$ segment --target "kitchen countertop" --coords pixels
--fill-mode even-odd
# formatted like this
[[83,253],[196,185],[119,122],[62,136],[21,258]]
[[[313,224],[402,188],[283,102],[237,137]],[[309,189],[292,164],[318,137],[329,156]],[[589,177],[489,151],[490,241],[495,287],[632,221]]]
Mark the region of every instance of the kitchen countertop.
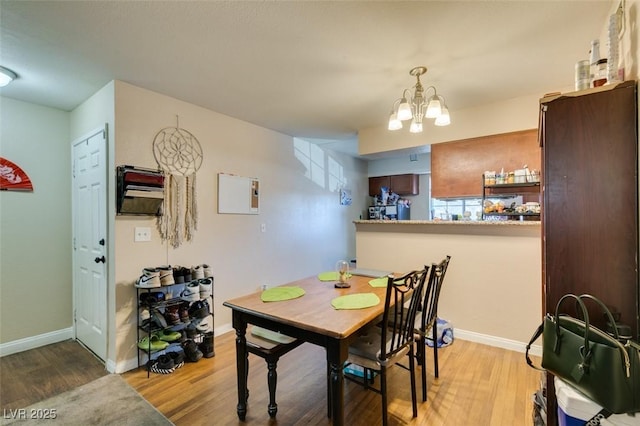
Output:
[[514,220],[504,221],[467,221],[461,220],[455,221],[433,220],[354,220],[353,223],[358,224],[373,224],[396,225],[402,226],[403,225],[443,225],[466,226],[540,226],[541,222],[539,221],[518,221]]

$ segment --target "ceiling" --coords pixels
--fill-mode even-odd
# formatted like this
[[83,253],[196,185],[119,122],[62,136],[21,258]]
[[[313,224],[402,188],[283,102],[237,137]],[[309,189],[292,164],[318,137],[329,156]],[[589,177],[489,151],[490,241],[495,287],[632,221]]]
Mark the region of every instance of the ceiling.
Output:
[[445,98],[455,126],[455,110],[526,95],[539,95],[573,85],[575,61],[588,58],[590,40],[599,36],[613,2],[609,1],[255,1],[0,1],[0,64],[15,71],[20,78],[0,91],[2,96],[70,111],[114,78],[286,134],[331,144],[332,148],[356,154],[358,129],[385,126],[393,101],[416,82],[408,71],[419,64],[429,67],[422,84],[435,86]]

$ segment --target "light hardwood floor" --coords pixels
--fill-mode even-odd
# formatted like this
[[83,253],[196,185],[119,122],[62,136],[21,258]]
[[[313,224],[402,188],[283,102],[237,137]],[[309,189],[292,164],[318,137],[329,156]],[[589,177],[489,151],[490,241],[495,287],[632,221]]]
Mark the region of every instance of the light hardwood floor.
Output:
[[[249,387],[250,391],[249,406],[246,422],[240,422],[236,415],[237,396],[235,358],[235,334],[231,332],[215,338],[216,357],[189,364],[169,375],[152,374],[149,380],[143,368],[122,375],[139,393],[177,425],[328,425],[326,398],[326,369],[324,349],[306,343],[283,357],[278,364],[278,387],[277,392],[278,412],[276,420],[270,420],[267,412],[268,394],[266,380],[266,365],[263,359],[250,356]],[[432,350],[428,348],[428,401],[422,404],[418,378],[419,413],[415,420],[411,415],[410,391],[408,371],[394,366],[389,373],[389,425],[532,425],[532,394],[539,388],[540,374],[526,365],[523,354],[457,339],[451,346],[439,350],[440,378],[433,378]],[[345,425],[380,425],[380,396],[345,380]]]

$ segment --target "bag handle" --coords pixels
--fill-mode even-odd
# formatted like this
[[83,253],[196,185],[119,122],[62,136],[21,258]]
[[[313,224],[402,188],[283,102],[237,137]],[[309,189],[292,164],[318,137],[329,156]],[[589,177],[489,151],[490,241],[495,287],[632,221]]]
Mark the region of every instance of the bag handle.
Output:
[[598,298],[590,294],[583,294],[578,297],[581,299],[587,299],[592,300],[598,304],[606,315],[614,330],[614,336],[616,340],[620,340],[619,338],[618,329],[615,321],[611,312],[602,301]]
[[585,324],[584,339],[584,345],[581,350],[582,363],[578,366],[581,371],[588,371],[591,356],[592,356],[588,338],[589,334],[589,319],[588,312],[581,298],[573,294],[569,293],[564,295],[557,303],[555,313],[555,325],[556,337],[553,351],[558,354],[560,342],[560,334],[559,311],[561,305],[565,300],[574,299],[582,311],[583,315],[583,320]]
[[526,361],[529,366],[537,370],[542,371],[546,371],[545,369],[541,368],[538,367],[534,365],[529,355],[529,352],[532,344],[542,335],[544,326],[544,320],[543,323],[539,325],[530,340],[526,347],[525,356]]

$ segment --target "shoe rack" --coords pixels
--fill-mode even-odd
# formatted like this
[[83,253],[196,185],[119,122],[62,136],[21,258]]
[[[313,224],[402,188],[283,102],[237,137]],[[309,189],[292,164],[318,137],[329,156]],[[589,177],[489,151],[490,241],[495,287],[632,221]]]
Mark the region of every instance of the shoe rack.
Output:
[[[211,295],[194,301],[185,301],[181,296],[187,284],[182,283],[157,287],[145,288],[136,287],[137,313],[137,332],[138,366],[146,365],[148,378],[150,376],[151,362],[160,355],[182,348],[182,343],[187,340],[193,340],[198,346],[203,345],[205,333],[208,337],[206,342],[212,345],[210,357],[216,355],[213,351],[213,321],[214,315],[213,302],[214,296],[213,292],[214,280],[210,277],[212,281],[211,288]],[[179,315],[184,308],[190,315],[192,306],[199,301],[206,301],[209,307],[209,315],[201,319],[196,317]],[[181,337],[174,341],[169,341],[161,348],[156,347],[160,334],[169,335],[173,333],[180,333]],[[202,321],[209,321],[210,327],[206,330],[200,330],[195,326]],[[149,318],[141,319],[141,312],[146,309],[149,314]],[[177,311],[178,321],[172,319],[169,311]],[[167,326],[162,323],[163,319]]]

